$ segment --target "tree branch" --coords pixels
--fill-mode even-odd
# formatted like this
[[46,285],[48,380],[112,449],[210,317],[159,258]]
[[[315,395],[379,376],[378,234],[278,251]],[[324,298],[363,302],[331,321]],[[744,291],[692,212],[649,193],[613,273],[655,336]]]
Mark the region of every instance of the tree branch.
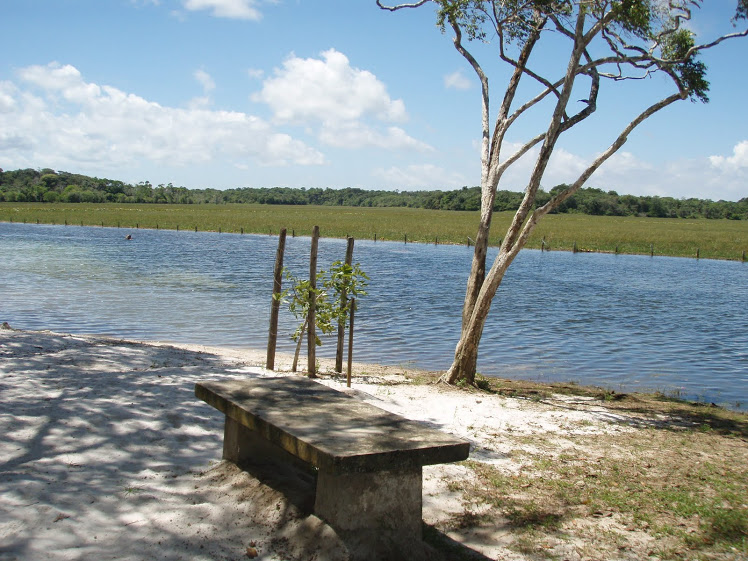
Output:
[[668,97],[651,106],[637,116],[620,134],[607,150],[597,157],[584,171],[573,184],[554,196],[544,205],[536,209],[524,225],[523,229],[516,242],[519,248],[523,247],[540,219],[545,215],[556,208],[580,189],[594,172],[626,143],[629,134],[644,121],[659,111],[677,101],[688,98],[685,92],[679,92]]
[[433,0],[420,0],[420,1],[408,4],[403,4],[392,6],[387,6],[382,4],[380,0],[376,0],[376,3],[381,9],[393,12],[401,9],[412,8],[417,8]]

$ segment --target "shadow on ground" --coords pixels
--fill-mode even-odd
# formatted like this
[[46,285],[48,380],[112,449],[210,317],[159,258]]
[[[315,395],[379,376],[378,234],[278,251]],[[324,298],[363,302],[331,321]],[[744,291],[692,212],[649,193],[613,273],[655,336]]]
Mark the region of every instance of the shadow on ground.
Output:
[[[181,560],[245,559],[254,548],[260,559],[346,559],[346,551],[331,529],[310,513],[309,488],[314,479],[265,468],[248,472],[221,461],[223,418],[217,411],[194,397],[194,383],[200,380],[249,376],[215,355],[165,347],[146,346],[117,341],[102,342],[73,336],[0,330],[0,394],[4,403],[0,418],[0,523],[0,560],[140,559]],[[449,545],[467,559],[484,559],[458,543]],[[452,541],[430,530],[429,542],[443,544]]]

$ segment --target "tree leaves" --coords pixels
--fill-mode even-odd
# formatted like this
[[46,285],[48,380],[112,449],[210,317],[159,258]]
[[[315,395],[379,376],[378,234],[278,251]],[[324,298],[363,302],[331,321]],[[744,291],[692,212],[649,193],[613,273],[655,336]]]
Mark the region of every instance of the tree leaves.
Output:
[[709,101],[707,93],[709,89],[709,83],[706,79],[706,65],[702,62],[695,59],[696,54],[692,50],[695,44],[693,33],[686,29],[682,28],[664,37],[662,45],[662,55],[665,60],[672,61],[671,66],[673,71],[679,78],[688,95],[694,100],[698,99],[705,103]]

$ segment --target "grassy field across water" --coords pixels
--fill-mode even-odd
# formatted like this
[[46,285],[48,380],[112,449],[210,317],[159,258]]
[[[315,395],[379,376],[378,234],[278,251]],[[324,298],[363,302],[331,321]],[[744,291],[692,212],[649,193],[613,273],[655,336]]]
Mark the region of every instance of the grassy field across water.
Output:
[[[233,204],[211,205],[95,204],[0,203],[0,221],[133,228],[152,228],[266,234],[277,234],[284,226],[290,235],[305,236],[310,234],[314,225],[320,226],[322,237],[370,239],[427,243],[466,244],[469,237],[474,237],[478,221],[478,212],[429,210],[405,208],[383,208]],[[615,252],[626,254],[642,254],[736,260],[744,259],[748,248],[748,222],[732,220],[678,219],[594,216],[578,214],[558,214],[545,217],[528,243],[528,248],[574,251]],[[513,212],[501,212],[494,215],[492,245],[497,245],[510,223]]]

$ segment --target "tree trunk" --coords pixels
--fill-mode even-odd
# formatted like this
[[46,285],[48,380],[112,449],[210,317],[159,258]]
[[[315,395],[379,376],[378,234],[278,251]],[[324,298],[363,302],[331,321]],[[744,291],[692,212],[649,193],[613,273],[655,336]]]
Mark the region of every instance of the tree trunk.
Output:
[[454,360],[449,370],[439,380],[451,384],[462,382],[471,385],[475,385],[475,379],[479,346],[485,324],[493,299],[507,269],[516,255],[516,252],[502,249],[483,283],[475,301],[472,313],[462,330],[461,337],[456,347]]
[[305,318],[304,322],[301,328],[297,342],[292,367],[292,372],[297,372],[298,360],[299,356],[301,347],[303,341],[307,326],[308,318]]

